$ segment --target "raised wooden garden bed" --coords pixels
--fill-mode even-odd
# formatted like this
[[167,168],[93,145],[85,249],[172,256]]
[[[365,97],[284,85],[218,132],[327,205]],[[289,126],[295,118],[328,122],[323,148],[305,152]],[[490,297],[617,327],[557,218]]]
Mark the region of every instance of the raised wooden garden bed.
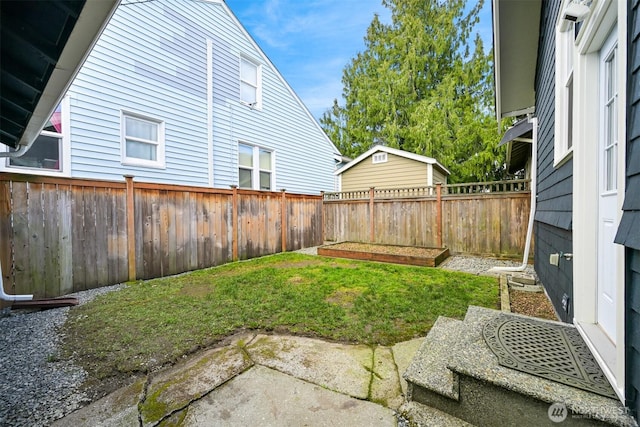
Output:
[[318,248],[318,255],[362,260],[435,267],[441,263],[449,256],[449,252],[448,248],[434,248],[388,245],[359,243],[353,242],[344,242],[325,246]]

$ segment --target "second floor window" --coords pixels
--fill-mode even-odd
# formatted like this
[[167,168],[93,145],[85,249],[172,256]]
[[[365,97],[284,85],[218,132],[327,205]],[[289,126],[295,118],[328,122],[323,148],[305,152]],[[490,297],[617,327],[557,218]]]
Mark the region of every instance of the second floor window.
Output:
[[253,108],[261,108],[261,67],[255,63],[245,58],[241,58],[240,63],[240,100]]

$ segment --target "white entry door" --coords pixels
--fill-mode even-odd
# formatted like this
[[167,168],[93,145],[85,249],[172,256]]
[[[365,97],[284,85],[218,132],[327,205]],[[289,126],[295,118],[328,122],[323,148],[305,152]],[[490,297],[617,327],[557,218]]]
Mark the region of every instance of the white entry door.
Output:
[[618,102],[617,68],[618,54],[617,49],[616,30],[615,27],[600,51],[600,119],[599,168],[598,261],[597,294],[597,322],[615,345],[617,300],[616,292],[617,286],[617,253],[614,239],[619,221],[617,205],[618,186],[617,177],[618,153],[618,134],[617,130]]

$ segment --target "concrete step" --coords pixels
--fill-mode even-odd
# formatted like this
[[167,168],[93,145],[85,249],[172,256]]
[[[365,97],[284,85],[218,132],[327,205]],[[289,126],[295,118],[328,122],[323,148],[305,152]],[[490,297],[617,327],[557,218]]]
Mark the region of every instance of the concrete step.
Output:
[[434,408],[412,401],[404,403],[399,409],[399,415],[409,421],[411,426],[420,427],[474,427],[473,425],[451,415]]
[[483,326],[501,312],[472,306],[468,311],[464,321],[438,320],[422,345],[404,376],[408,383],[408,399],[432,407],[477,426],[550,426],[557,425],[558,418],[566,415],[562,425],[570,426],[611,425],[628,427],[636,425],[635,421],[627,415],[622,404],[618,401],[522,372],[500,366],[496,357],[486,344],[482,335]]
[[441,316],[437,319],[403,376],[407,382],[433,394],[457,401],[459,397],[458,388],[458,380],[453,372],[447,366],[450,354],[450,343],[456,343],[463,328],[462,321]]

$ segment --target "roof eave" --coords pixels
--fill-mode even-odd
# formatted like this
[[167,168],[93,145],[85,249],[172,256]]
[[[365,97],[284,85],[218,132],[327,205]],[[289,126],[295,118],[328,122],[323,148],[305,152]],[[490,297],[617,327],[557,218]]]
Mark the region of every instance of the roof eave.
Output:
[[19,140],[18,145],[28,145],[37,137],[66,92],[111,17],[119,4],[120,0],[88,0],[81,13],[49,79]]
[[508,0],[493,0],[493,23],[495,75],[496,113],[499,123],[502,118],[517,116],[533,112],[535,101],[535,79],[540,22],[541,0],[529,0],[524,2]]

